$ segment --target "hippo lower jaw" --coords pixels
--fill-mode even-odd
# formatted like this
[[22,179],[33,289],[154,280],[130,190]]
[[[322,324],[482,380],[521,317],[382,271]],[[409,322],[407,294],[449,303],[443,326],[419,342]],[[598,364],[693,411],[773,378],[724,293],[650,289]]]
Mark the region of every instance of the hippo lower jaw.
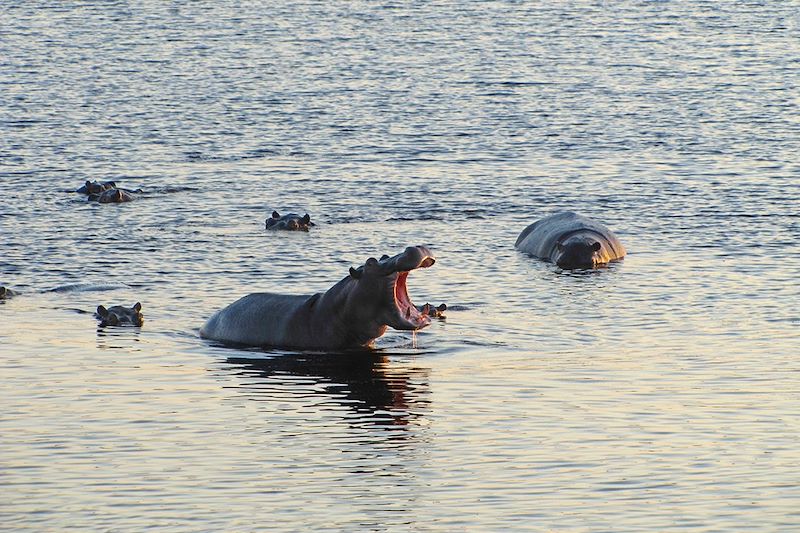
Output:
[[408,271],[401,271],[396,274],[393,285],[393,297],[394,309],[386,321],[388,325],[397,330],[416,330],[421,329],[427,326],[431,323],[430,317],[426,314],[421,313],[413,303],[408,295],[407,284]]

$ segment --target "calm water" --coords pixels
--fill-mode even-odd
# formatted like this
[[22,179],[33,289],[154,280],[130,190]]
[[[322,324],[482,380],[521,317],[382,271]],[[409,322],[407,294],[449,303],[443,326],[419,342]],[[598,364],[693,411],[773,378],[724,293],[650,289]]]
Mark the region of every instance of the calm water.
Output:
[[[143,2],[2,2],[0,10],[0,282],[25,294],[0,304],[0,528],[16,531],[280,531],[533,531],[798,530],[800,526],[800,289],[800,5],[796,2],[268,2]],[[408,288],[416,302],[446,303],[455,309],[415,336],[390,330],[370,354],[326,354],[230,349],[199,339],[196,331],[212,312],[250,291],[308,293],[326,289],[369,256],[397,253],[410,244],[428,244],[438,255],[436,267],[411,274]],[[592,274],[568,274],[515,252],[512,243],[527,223],[562,208],[598,217],[616,231],[630,252],[625,262]],[[146,193],[133,204],[93,205],[72,191],[88,179],[113,180]],[[145,327],[99,329],[87,310],[140,301]],[[319,225],[309,234],[266,234],[262,224],[272,210],[308,212]],[[76,283],[73,291],[45,292]]]

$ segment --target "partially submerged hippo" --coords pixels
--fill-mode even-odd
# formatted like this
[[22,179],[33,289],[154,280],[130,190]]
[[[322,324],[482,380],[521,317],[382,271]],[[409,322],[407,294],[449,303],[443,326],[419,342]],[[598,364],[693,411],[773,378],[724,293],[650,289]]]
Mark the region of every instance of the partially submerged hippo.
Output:
[[310,227],[316,225],[310,221],[310,217],[307,213],[303,216],[291,213],[281,216],[277,211],[273,211],[271,217],[266,219],[265,223],[266,229],[271,230],[308,231]]
[[87,180],[84,185],[77,189],[75,192],[88,195],[99,194],[106,190],[116,188],[115,182],[111,181],[104,182],[92,181]]
[[436,262],[432,253],[426,246],[412,246],[394,257],[370,258],[358,269],[350,268],[350,274],[325,292],[312,295],[294,296],[269,293],[255,293],[246,296],[214,314],[200,330],[200,337],[251,346],[268,346],[307,349],[334,349],[369,345],[373,340],[383,335],[388,326],[401,330],[417,330],[429,325],[430,318],[415,307],[408,294],[406,283],[409,271],[432,266]]
[[11,298],[18,295],[18,293],[17,292],[7,288],[4,286],[0,286],[0,300],[10,299]]
[[447,308],[447,305],[443,303],[438,306],[435,306],[429,303],[422,305],[416,306],[419,311],[424,315],[434,318],[445,318],[444,312]]
[[108,326],[131,325],[141,327],[143,324],[143,316],[141,312],[141,303],[138,302],[130,308],[122,306],[113,306],[108,309],[101,305],[97,307],[97,311],[95,317],[101,320],[100,326]]
[[562,212],[544,218],[530,225],[521,232],[515,244],[519,250],[553,263],[564,269],[573,269],[594,268],[624,258],[626,251],[622,244],[613,232],[600,222],[573,212]]
[[98,194],[90,194],[88,198],[89,201],[95,201],[101,203],[120,203],[133,201],[136,197],[131,193],[139,191],[130,191],[126,189],[112,188],[104,191]]

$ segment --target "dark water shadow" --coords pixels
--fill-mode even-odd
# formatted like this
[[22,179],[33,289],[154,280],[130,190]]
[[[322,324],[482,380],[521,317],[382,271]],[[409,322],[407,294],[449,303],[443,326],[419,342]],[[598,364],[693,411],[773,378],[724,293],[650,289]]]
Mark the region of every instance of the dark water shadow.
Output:
[[310,390],[316,404],[332,402],[338,407],[347,407],[343,417],[350,425],[401,429],[425,412],[430,404],[429,369],[412,366],[396,361],[379,351],[361,351],[326,353],[287,353],[262,357],[230,357],[225,360],[225,371],[240,379],[239,390],[258,400],[269,400],[273,397],[289,395],[308,396]]

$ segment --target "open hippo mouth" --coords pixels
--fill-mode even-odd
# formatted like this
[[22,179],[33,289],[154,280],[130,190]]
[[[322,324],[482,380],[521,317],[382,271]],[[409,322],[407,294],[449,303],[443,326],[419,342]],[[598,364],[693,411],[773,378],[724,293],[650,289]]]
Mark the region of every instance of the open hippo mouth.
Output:
[[384,256],[379,263],[384,272],[390,273],[389,278],[394,280],[392,288],[394,308],[393,316],[389,317],[388,324],[395,329],[402,330],[413,330],[420,329],[430,324],[431,320],[427,313],[421,313],[413,303],[408,293],[407,280],[410,270],[430,267],[436,262],[432,253],[427,247],[421,246],[407,247],[404,252],[391,258]]
[[393,257],[384,255],[380,260],[370,259],[365,265],[351,271],[352,277],[359,279],[364,275],[369,276],[376,275],[386,283],[388,309],[385,316],[386,324],[397,330],[413,330],[420,329],[430,324],[430,318],[427,313],[420,312],[418,308],[414,305],[408,293],[407,280],[410,271],[420,268],[428,268],[436,262],[432,252],[426,246],[410,246],[401,253]]
[[[395,314],[394,321],[390,321],[389,325],[398,330],[413,330],[420,329],[430,324],[431,321],[429,316],[420,312],[411,300],[407,291],[407,280],[409,272],[398,272],[395,277],[393,292],[395,308]],[[430,260],[432,265],[434,260]]]

